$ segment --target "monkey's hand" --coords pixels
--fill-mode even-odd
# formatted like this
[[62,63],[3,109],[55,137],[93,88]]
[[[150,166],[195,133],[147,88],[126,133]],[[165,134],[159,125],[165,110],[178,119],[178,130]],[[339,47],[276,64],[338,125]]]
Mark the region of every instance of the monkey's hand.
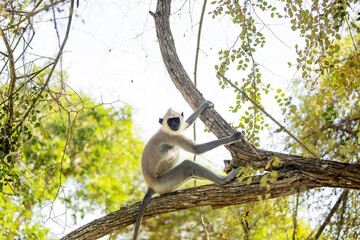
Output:
[[229,137],[231,141],[229,144],[239,141],[243,140],[242,139],[242,133],[240,132],[238,132]]
[[214,104],[210,101],[208,100],[204,102],[201,104],[201,107],[205,108],[203,109],[207,108],[214,107]]

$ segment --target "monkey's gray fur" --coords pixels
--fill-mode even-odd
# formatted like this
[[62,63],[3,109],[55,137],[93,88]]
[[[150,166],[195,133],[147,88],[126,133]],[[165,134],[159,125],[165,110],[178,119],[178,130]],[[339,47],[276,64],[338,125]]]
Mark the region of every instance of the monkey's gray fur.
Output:
[[179,153],[180,148],[195,154],[200,154],[213,149],[221,145],[230,144],[241,140],[241,133],[238,132],[231,136],[201,144],[197,144],[181,134],[185,130],[196,120],[203,110],[209,107],[214,107],[210,101],[205,101],[184,123],[183,115],[176,112],[171,109],[168,110],[164,117],[158,120],[162,126],[154,136],[149,140],[144,149],[142,154],[141,163],[142,172],[145,180],[148,186],[147,192],[142,202],[137,219],[133,237],[133,240],[137,239],[143,215],[146,207],[150,199],[154,193],[162,194],[171,192],[177,189],[191,178],[209,180],[220,185],[224,184],[234,179],[238,173],[238,169],[234,169],[226,176],[222,176],[190,160],[185,160],[178,165]]

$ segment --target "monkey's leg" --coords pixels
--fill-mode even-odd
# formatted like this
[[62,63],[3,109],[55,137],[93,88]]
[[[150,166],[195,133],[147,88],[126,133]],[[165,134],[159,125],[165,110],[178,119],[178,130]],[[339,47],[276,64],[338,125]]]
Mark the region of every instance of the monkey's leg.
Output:
[[208,180],[220,185],[227,183],[235,178],[239,171],[240,170],[236,169],[232,170],[227,176],[222,176],[214,172],[209,169],[198,164],[190,160],[185,160],[178,165],[161,176],[157,178],[155,190],[156,192],[161,194],[170,192],[175,190],[185,183],[188,179],[193,178],[199,178]]
[[133,240],[137,240],[138,235],[141,223],[146,207],[147,206],[149,201],[154,193],[155,193],[153,189],[149,188],[148,189],[145,195],[141,204],[140,211],[139,209],[139,214],[138,214],[136,223],[133,238]]

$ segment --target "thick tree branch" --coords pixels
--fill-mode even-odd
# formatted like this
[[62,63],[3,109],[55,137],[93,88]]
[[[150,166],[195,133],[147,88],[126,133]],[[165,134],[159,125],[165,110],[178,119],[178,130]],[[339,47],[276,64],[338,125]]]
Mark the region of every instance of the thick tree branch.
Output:
[[[277,181],[273,183],[269,183],[270,190],[268,192],[265,186],[260,186],[260,179],[264,176],[258,176],[252,177],[252,183],[247,186],[246,179],[242,182],[236,181],[222,186],[212,185],[207,185],[194,188],[190,188],[152,198],[144,214],[145,219],[164,213],[188,209],[193,207],[210,205],[214,208],[218,208],[250,202],[259,201],[259,196],[265,201],[265,194],[269,194],[270,198],[276,198],[295,194],[303,191],[322,186],[347,188],[348,184],[343,181],[336,182],[336,181],[324,183],[323,181],[318,181],[310,176],[294,170],[290,171],[285,171],[280,173]],[[77,229],[65,236],[62,240],[85,239],[96,239],[112,233],[120,229],[135,223],[141,202],[128,206],[89,223]],[[334,165],[329,165],[328,171],[334,172],[346,168],[341,162]],[[360,189],[360,179],[355,185],[351,185],[353,189]],[[360,165],[352,172],[359,176],[360,172]],[[321,178],[326,178],[326,172],[323,170]]]
[[[195,110],[205,100],[201,93],[196,88],[185,70],[178,57],[170,27],[169,17],[170,15],[170,0],[163,0],[157,2],[157,8],[155,13],[149,12],[154,17],[159,45],[163,60],[164,63],[173,82],[189,105]],[[212,108],[204,111],[200,118],[213,133],[219,138],[232,135],[237,131],[229,125],[221,116],[221,115]],[[233,167],[236,167],[241,165],[246,166],[257,154],[252,147],[242,143],[238,143],[227,147],[233,155],[241,149],[242,156],[238,156],[238,160],[242,160],[236,163],[237,164],[232,163]]]

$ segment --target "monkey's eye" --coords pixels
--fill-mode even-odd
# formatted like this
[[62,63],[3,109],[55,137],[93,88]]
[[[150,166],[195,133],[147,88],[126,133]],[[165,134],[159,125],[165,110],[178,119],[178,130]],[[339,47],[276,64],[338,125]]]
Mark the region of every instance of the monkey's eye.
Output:
[[184,117],[183,111],[181,114],[182,117]]

